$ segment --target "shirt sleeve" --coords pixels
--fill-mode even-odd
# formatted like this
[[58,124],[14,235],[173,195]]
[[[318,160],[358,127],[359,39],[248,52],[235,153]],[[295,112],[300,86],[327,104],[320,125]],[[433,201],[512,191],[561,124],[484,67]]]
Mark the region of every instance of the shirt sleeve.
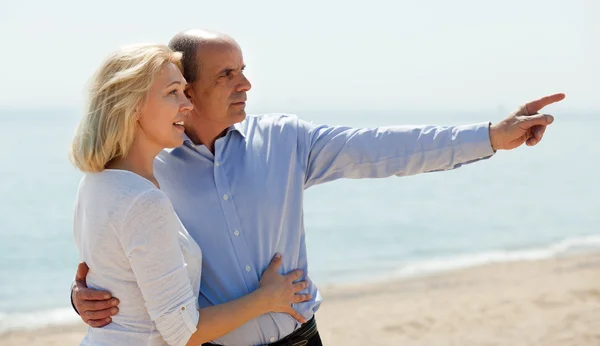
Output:
[[131,267],[143,296],[149,316],[154,322],[163,339],[170,345],[185,345],[196,330],[199,317],[199,313],[196,307],[197,298],[194,294],[178,239],[179,231],[181,226],[167,197],[161,190],[150,190],[138,197],[131,206],[120,229],[119,237],[123,248],[129,259]]
[[493,156],[494,152],[491,146],[489,134],[489,123],[455,126],[435,126],[431,125],[411,126],[396,126],[372,128],[355,128],[340,126],[317,126],[298,119],[299,137],[302,142],[299,146],[305,151],[300,156],[305,158],[305,187],[343,178],[382,178],[392,176],[405,176],[428,172],[449,170]]

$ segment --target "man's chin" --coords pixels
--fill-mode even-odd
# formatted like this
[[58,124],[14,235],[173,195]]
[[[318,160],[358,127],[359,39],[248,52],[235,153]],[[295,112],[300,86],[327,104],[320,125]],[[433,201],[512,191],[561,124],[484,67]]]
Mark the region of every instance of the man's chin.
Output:
[[241,122],[246,119],[247,113],[246,115],[245,107],[241,108],[241,107],[237,109],[229,109],[229,111],[227,115],[227,120],[232,124],[238,123]]
[[234,114],[234,119],[237,121],[235,122],[240,122],[244,120],[245,120],[246,116],[246,111],[244,110],[240,110]]

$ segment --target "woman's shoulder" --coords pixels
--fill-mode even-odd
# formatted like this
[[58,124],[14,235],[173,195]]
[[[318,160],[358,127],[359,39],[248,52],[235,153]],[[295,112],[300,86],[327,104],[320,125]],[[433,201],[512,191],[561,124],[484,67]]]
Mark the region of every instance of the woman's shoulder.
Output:
[[127,212],[146,209],[155,211],[163,209],[170,204],[167,195],[148,180],[130,171],[118,170],[106,170],[96,173],[88,173],[83,176],[79,185],[78,200],[95,209],[103,210],[107,211],[113,218],[118,216],[124,217]]
[[88,173],[84,175],[80,184],[80,189],[88,190],[96,192],[103,192],[106,194],[114,194],[124,196],[135,197],[148,191],[154,190],[158,190],[155,185],[148,180],[137,174],[126,170],[108,169],[95,173]]

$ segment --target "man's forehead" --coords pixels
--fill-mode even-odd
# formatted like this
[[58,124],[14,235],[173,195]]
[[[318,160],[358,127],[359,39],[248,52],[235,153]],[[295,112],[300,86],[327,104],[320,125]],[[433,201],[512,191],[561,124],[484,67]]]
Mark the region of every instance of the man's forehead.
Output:
[[238,65],[243,65],[243,55],[239,46],[236,44],[228,42],[218,41],[217,42],[203,43],[197,52],[197,61],[203,70],[204,69],[217,70],[224,67],[235,67]]

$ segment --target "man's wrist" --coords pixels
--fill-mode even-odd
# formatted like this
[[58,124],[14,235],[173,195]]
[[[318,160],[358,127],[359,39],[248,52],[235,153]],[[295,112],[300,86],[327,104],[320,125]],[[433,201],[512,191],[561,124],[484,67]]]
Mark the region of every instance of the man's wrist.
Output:
[[492,122],[489,122],[488,129],[489,133],[490,145],[494,153],[496,153],[498,149],[498,145],[496,144],[494,140],[496,137],[496,130],[494,126],[493,127]]

